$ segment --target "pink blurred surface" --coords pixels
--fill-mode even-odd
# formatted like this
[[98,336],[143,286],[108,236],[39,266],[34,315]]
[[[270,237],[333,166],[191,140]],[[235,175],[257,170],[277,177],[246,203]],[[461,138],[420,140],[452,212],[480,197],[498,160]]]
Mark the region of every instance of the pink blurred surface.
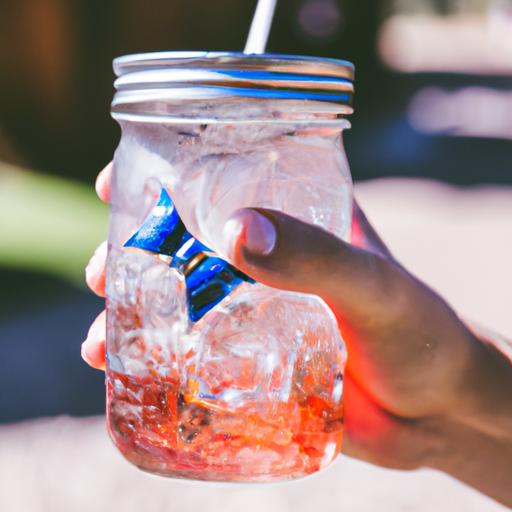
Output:
[[[342,456],[328,469],[310,478],[292,483],[263,486],[232,486],[168,480],[142,473],[123,460],[107,437],[103,416],[80,419],[56,417],[0,427],[0,510],[18,512],[140,511],[193,512],[202,510],[286,512],[325,511],[439,511],[492,512],[506,509],[449,477],[434,471],[399,472],[374,467]],[[388,179],[356,185],[356,195],[369,217],[399,260],[409,269],[441,293],[462,316],[512,338],[512,271],[512,188],[498,187],[455,189],[435,182]]]

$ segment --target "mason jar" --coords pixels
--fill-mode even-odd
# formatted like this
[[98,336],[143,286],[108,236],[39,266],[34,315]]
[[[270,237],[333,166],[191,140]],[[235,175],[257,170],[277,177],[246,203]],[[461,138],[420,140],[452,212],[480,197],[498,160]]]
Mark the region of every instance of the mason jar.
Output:
[[335,318],[326,304],[316,296],[273,289],[257,282],[230,265],[222,251],[222,228],[233,212],[242,207],[273,208],[320,227],[347,241],[350,235],[352,204],[352,182],[342,140],[342,131],[350,126],[345,116],[351,113],[354,69],[350,63],[332,59],[264,54],[166,52],[126,56],[113,61],[117,77],[111,114],[121,127],[121,139],[114,156],[107,272],[107,412],[110,436],[123,455],[139,468],[165,476],[205,480],[261,482],[303,477],[328,465],[340,452],[343,429],[343,371],[347,355]]

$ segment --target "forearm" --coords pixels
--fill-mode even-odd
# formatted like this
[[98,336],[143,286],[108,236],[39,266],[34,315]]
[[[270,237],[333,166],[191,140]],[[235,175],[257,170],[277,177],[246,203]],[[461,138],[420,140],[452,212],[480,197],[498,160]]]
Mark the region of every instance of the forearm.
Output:
[[512,507],[512,366],[510,358],[512,344],[500,336],[483,332],[472,328],[474,335],[474,361],[464,386],[465,391],[460,403],[455,406],[449,417],[436,421],[432,428],[432,435],[436,437],[436,448],[429,466],[447,473],[503,503]]
[[498,501],[508,506],[512,506],[512,444],[510,439],[493,436],[457,422],[445,421],[438,429],[434,429],[433,435],[439,436],[436,443],[438,448],[432,455],[432,459],[427,463],[431,468],[439,470],[452,476]]
[[512,444],[512,342],[499,335],[470,326],[475,337],[473,362],[464,384],[465,396],[460,408],[455,415],[458,420],[477,430],[495,437],[507,439]]

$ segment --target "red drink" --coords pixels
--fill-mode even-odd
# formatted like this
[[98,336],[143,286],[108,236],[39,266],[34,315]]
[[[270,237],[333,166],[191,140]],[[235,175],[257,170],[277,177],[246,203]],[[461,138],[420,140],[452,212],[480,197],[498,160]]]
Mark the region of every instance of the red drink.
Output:
[[199,479],[237,481],[268,481],[269,474],[274,479],[292,478],[312,473],[327,465],[340,449],[343,425],[343,410],[341,405],[329,403],[314,395],[292,400],[275,408],[272,415],[262,417],[257,403],[237,409],[235,414],[220,407],[179,391],[179,383],[172,379],[136,378],[110,372],[108,376],[108,408],[110,432],[116,444],[128,460],[142,469],[169,476]]
[[[109,431],[115,443],[127,459],[142,469],[163,475],[186,478],[227,481],[264,481],[297,478],[315,472],[330,463],[340,451],[343,428],[343,407],[341,402],[343,353],[330,350],[312,352],[318,342],[317,336],[302,337],[299,344],[283,355],[287,360],[274,365],[266,383],[261,385],[262,373],[257,370],[261,365],[257,357],[232,357],[230,367],[218,357],[225,344],[220,340],[214,340],[208,350],[208,359],[201,360],[198,353],[191,349],[181,355],[166,353],[159,347],[148,348],[142,338],[131,341],[146,366],[145,376],[131,376],[111,370],[107,371]],[[138,315],[130,315],[125,308],[119,308],[113,320],[127,328],[127,321],[138,323]],[[287,366],[291,356],[293,361],[291,369]]]

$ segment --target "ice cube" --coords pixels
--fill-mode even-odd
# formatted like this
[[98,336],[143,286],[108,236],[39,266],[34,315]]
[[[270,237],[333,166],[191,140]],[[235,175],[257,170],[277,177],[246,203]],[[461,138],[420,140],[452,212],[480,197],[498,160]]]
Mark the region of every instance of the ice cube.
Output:
[[316,395],[329,400],[333,397],[341,399],[337,377],[342,373],[345,362],[345,351],[334,317],[325,304],[317,297],[277,291],[261,285],[255,286],[233,296],[225,309],[206,316],[202,325],[202,343],[200,353],[196,359],[197,377],[201,383],[198,393],[230,410],[248,406],[260,408],[260,404],[283,403]]

